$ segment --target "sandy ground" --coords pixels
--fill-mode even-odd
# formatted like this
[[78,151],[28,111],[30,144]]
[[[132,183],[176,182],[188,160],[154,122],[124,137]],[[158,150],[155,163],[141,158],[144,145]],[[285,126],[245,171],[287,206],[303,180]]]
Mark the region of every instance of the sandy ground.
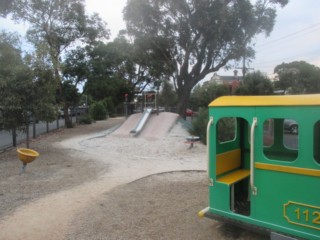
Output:
[[[117,134],[110,134],[115,127],[124,122],[121,117],[97,122],[91,125],[61,130],[41,137],[31,143],[31,147],[41,153],[40,157],[28,165],[25,173],[19,175],[21,163],[17,158],[15,148],[0,154],[0,239],[7,240],[67,239],[258,239],[266,239],[261,236],[207,219],[197,219],[197,212],[207,206],[206,159],[205,145],[197,144],[191,150],[183,141],[188,134],[179,121],[173,124],[172,120],[175,116],[167,116],[161,120],[161,128],[165,128],[169,131],[166,135],[153,133],[146,131],[138,138]],[[127,121],[123,126],[135,124]]]

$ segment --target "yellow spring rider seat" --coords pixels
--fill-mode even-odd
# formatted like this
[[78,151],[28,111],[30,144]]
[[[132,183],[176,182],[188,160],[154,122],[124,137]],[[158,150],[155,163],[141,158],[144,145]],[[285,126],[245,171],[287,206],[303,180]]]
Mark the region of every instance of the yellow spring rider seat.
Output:
[[18,157],[23,164],[21,171],[22,174],[25,170],[27,164],[35,160],[39,155],[40,154],[36,151],[31,149],[25,148],[19,148],[17,149]]

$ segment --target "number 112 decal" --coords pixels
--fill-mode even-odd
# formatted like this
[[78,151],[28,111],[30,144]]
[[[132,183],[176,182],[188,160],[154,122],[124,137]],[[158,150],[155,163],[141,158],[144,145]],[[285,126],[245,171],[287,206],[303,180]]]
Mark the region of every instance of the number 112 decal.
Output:
[[289,223],[318,230],[320,230],[320,207],[289,201],[288,203],[284,204],[284,210],[283,214],[285,218]]

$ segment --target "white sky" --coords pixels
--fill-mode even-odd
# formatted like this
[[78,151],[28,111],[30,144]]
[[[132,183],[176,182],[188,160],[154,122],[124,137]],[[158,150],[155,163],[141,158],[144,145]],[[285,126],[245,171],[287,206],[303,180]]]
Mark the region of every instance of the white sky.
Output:
[[320,5],[320,1],[316,0],[289,0],[288,5],[284,8],[279,10],[274,29],[268,38],[261,37],[257,38],[255,50],[256,50],[256,57],[251,65],[254,69],[271,74],[275,66],[284,62],[298,61],[302,60],[320,67]]
[[[256,51],[256,57],[250,65],[250,67],[268,74],[272,74],[275,66],[284,62],[298,61],[302,60],[320,67],[320,0],[289,0],[289,4],[284,8],[278,10],[278,15],[274,29],[268,38],[261,36],[257,37],[255,49]],[[120,30],[125,28],[125,24],[123,20],[122,12],[127,0],[86,0],[87,10],[90,13],[97,12],[102,19],[106,21],[111,32],[111,39],[115,38]],[[24,32],[25,26],[18,26],[14,25],[9,21],[5,19],[0,19],[0,29],[6,29],[12,31]],[[233,75],[233,69],[228,72],[222,70],[217,74],[222,75]]]

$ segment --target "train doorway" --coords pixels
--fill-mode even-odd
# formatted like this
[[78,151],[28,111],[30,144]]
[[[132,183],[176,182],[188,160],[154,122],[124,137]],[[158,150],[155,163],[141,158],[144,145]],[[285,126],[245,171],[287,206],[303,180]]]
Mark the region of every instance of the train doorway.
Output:
[[216,127],[216,148],[217,152],[216,159],[216,170],[217,182],[227,185],[228,191],[224,192],[229,196],[223,196],[224,199],[229,199],[229,211],[242,215],[249,216],[251,207],[250,194],[249,187],[250,189],[250,183],[249,179],[250,175],[250,129],[248,121],[246,119],[237,117],[223,117],[218,120]]

